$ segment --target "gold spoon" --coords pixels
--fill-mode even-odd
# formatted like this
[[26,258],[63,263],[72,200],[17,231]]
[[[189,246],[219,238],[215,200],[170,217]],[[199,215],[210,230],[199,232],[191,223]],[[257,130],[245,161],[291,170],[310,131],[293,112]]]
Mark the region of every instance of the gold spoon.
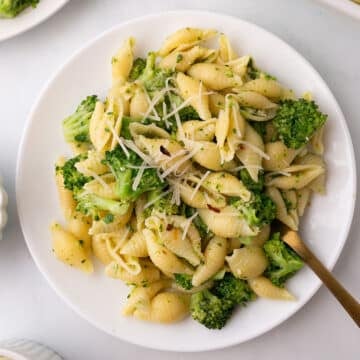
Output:
[[285,232],[282,238],[284,242],[290,246],[316,274],[337,299],[359,327],[360,327],[360,304],[335,278],[324,266],[320,261],[304,243],[297,232],[290,230]]

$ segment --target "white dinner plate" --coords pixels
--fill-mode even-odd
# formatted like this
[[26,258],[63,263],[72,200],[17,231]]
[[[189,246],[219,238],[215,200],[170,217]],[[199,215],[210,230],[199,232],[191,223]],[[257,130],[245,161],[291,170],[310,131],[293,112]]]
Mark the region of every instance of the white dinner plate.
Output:
[[182,27],[191,26],[217,29],[227,34],[240,54],[252,54],[260,67],[277,76],[280,81],[300,94],[308,90],[313,93],[322,110],[329,115],[326,131],[326,160],[328,168],[327,196],[315,196],[301,226],[302,235],[328,267],[332,268],[339,256],[347,237],[354,209],[356,179],[353,149],[348,129],[342,113],[334,97],[322,78],[302,56],[281,40],[263,29],[234,17],[205,12],[189,11],[177,11],[143,17],[119,25],[96,38],[79,51],[59,70],[42,91],[29,116],[19,152],[17,172],[17,200],[20,219],[24,235],[31,253],[40,270],[55,290],[75,311],[100,329],[123,340],[151,348],[176,351],[199,351],[222,348],[243,342],[261,334],[280,324],[303,306],[320,286],[320,282],[306,266],[289,283],[289,288],[297,296],[297,301],[289,302],[260,299],[237,312],[222,331],[208,330],[190,318],[174,325],[162,325],[143,322],[121,316],[120,309],[125,302],[128,290],[121,282],[105,277],[101,264],[96,264],[95,275],[88,276],[56,260],[52,254],[49,230],[49,223],[54,219],[62,219],[54,182],[54,162],[60,154],[70,154],[62,135],[61,120],[73,111],[81,99],[90,94],[105,95],[110,85],[110,61],[112,56],[125,39],[132,34],[137,40],[136,47],[138,55],[145,55],[148,50],[159,48],[164,36]]
[[14,18],[6,19],[0,17],[0,41],[7,39],[22,33],[32,28],[42,22],[55,13],[70,0],[41,0],[35,8],[30,7],[26,9]]
[[320,0],[320,1],[337,10],[357,19],[360,20],[360,4],[358,4],[352,1],[348,0]]

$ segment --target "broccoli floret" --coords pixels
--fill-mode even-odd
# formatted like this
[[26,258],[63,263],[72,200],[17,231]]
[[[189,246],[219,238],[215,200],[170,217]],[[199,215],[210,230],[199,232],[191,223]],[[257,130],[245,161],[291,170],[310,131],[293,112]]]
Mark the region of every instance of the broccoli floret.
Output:
[[247,302],[255,299],[255,293],[251,289],[247,282],[243,280],[236,278],[230,273],[226,273],[223,279],[215,282],[215,286],[210,290],[221,299],[225,299],[229,301],[234,305],[245,305]]
[[76,192],[83,188],[85,184],[93,179],[92,177],[85,176],[77,170],[75,166],[78,162],[86,159],[86,155],[81,154],[77,156],[66,161],[64,165],[56,167],[56,171],[61,173],[63,177],[64,181],[64,187],[69,190]]
[[258,182],[255,182],[251,177],[247,169],[244,168],[240,170],[239,175],[240,180],[241,180],[248,190],[252,191],[253,192],[260,192],[263,190],[264,184],[264,172],[260,171],[258,175]]
[[174,276],[175,279],[175,283],[181,287],[186,290],[190,290],[193,288],[192,281],[192,276],[187,274],[181,274],[175,273]]
[[34,7],[34,9],[39,2],[39,0],[0,0],[0,17],[12,18],[16,16],[26,8],[30,6]]
[[143,71],[144,71],[146,64],[146,60],[142,58],[138,58],[134,60],[131,71],[130,70],[129,79],[130,81],[134,81],[139,78]]
[[146,192],[163,188],[165,184],[158,176],[156,169],[152,168],[144,169],[142,176],[136,190],[133,189],[133,184],[139,169],[133,167],[140,167],[143,161],[135,152],[128,150],[129,154],[128,158],[119,145],[113,151],[106,151],[104,163],[112,169],[116,179],[116,184],[115,191],[118,197],[123,201],[134,201],[142,194]]
[[178,215],[179,213],[179,208],[176,204],[171,201],[172,195],[173,194],[168,194],[164,196],[161,196],[162,192],[161,190],[155,190],[148,193],[148,197],[147,198],[148,202],[153,202],[151,206],[147,207],[144,211],[144,216],[147,217],[151,215],[152,210],[155,210],[161,213],[163,213],[169,216],[172,215]]
[[145,87],[149,92],[159,90],[165,87],[165,82],[167,78],[171,75],[171,72],[161,69],[156,66],[156,55],[154,52],[150,52],[147,57],[146,61],[146,65],[138,79],[140,81],[144,84]]
[[63,120],[63,129],[64,137],[67,142],[90,142],[89,135],[89,127],[90,119],[94,110],[97,100],[97,95],[93,95],[87,97],[82,101],[73,114]]
[[251,121],[250,124],[255,130],[255,131],[262,137],[263,141],[267,133],[267,122],[263,121]]
[[280,106],[274,119],[273,118],[273,123],[278,133],[279,139],[284,142],[286,146],[294,149],[298,149],[307,143],[318,128],[319,129],[326,122],[327,116],[318,110],[318,105],[313,101],[309,101],[305,99],[294,100],[288,99],[280,102]]
[[[86,215],[91,216],[94,220],[99,220],[101,212],[107,212],[113,215],[124,215],[128,211],[129,207],[129,202],[121,202],[101,197],[95,194],[88,193],[83,190],[76,193],[75,198],[77,201],[77,207],[76,209]],[[104,219],[110,219],[106,215]]]
[[208,290],[204,290],[191,295],[190,311],[192,318],[200,323],[209,329],[220,329],[224,327],[227,321],[230,317],[232,313],[234,307],[231,301],[225,299],[221,299],[212,293]]
[[270,197],[263,193],[253,193],[250,201],[246,202],[239,198],[230,198],[230,204],[236,208],[244,218],[250,226],[261,227],[272,222],[275,218],[276,214],[276,206]]
[[266,255],[269,261],[269,265],[265,272],[265,274],[275,285],[280,287],[284,286],[285,281],[296,273],[303,266],[303,262],[299,256],[286,244],[280,239],[280,233],[275,233],[263,246]]

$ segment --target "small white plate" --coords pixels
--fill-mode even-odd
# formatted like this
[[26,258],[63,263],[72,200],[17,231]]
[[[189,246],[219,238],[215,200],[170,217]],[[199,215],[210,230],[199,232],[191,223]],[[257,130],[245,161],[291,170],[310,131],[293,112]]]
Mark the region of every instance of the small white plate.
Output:
[[49,224],[53,219],[62,219],[59,207],[54,181],[54,163],[59,154],[70,154],[62,138],[61,120],[72,111],[85,96],[94,93],[104,96],[110,85],[110,59],[124,40],[131,35],[137,39],[138,54],[144,55],[149,49],[158,49],[165,36],[181,27],[192,26],[217,29],[226,33],[240,54],[252,54],[260,67],[277,76],[280,81],[300,94],[308,90],[313,93],[322,110],[329,115],[326,131],[326,160],[328,168],[327,196],[316,196],[303,220],[301,228],[305,239],[328,267],[332,268],[339,256],[348,234],[354,209],[356,178],[354,155],[350,136],[342,113],[335,99],[321,77],[303,57],[277,37],[254,25],[233,17],[206,12],[188,11],[179,11],[148,16],[124,23],[99,36],[74,55],[56,74],[41,93],[29,116],[19,152],[17,172],[17,201],[21,224],[30,251],[40,270],[60,296],[78,313],[97,327],[121,339],[140,345],[157,349],[177,351],[201,351],[221,348],[244,342],[269,330],[283,322],[303,306],[320,286],[320,280],[306,267],[288,283],[291,290],[299,300],[292,302],[273,301],[261,299],[238,311],[222,331],[210,331],[191,319],[174,325],[162,325],[143,322],[120,316],[120,310],[126,299],[128,288],[119,281],[104,277],[103,266],[96,264],[95,275],[88,276],[57,261],[51,251]]
[[348,15],[359,20],[360,20],[360,4],[358,4],[352,1],[348,0],[318,0],[320,1],[335,9]]
[[36,8],[32,8],[31,6],[20,13],[17,17],[9,19],[0,18],[0,41],[7,39],[22,33],[32,28],[45,20],[62,8],[69,0],[40,0]]

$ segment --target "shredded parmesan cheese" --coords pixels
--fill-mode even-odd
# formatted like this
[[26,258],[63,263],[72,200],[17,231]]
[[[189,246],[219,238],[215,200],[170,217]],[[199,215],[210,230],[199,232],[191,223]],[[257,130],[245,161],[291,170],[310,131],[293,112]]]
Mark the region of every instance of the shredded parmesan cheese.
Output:
[[194,189],[193,193],[191,194],[190,199],[192,200],[197,192],[200,188],[203,183],[210,174],[212,172],[208,171],[202,176],[202,177],[199,181]]
[[265,160],[270,160],[270,156],[263,151],[259,148],[253,144],[247,141],[241,140],[237,140],[238,144],[242,144],[249,147],[251,150],[263,158],[267,159]]
[[119,137],[114,128],[111,124],[109,120],[107,123],[108,127],[112,133],[113,136],[117,141],[120,146],[124,152],[127,158],[129,158],[130,155],[123,142],[121,138]]
[[111,187],[100,177],[102,176],[100,176],[91,170],[89,169],[87,169],[88,174],[91,176],[105,188],[106,188],[111,191]]
[[145,169],[145,163],[144,161],[139,169],[137,174],[133,182],[132,186],[132,190],[135,191],[136,191],[139,185]]
[[164,197],[171,192],[169,191],[171,190],[168,190],[164,192],[154,199],[148,202],[144,205],[144,210],[155,203],[156,202],[160,199]]
[[198,214],[198,212],[195,212],[192,216],[185,221],[185,226],[183,227],[182,240],[185,240],[187,233],[191,225],[193,220]]
[[147,155],[142,152],[136,145],[132,140],[128,140],[124,139],[123,141],[126,146],[127,147],[133,151],[147,163],[150,164],[152,163],[152,159]]
[[171,166],[165,171],[161,174],[161,178],[164,179],[171,173],[176,171],[180,166],[195,155],[198,150],[198,148],[195,148],[189,153]]

